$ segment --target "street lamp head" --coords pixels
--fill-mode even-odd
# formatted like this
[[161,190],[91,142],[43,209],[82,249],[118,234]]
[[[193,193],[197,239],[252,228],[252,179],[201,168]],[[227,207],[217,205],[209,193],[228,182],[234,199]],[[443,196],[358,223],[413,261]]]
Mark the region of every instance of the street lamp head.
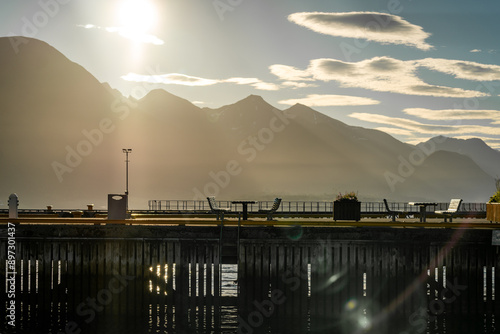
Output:
[[132,152],[132,149],[122,149],[123,153],[128,153]]

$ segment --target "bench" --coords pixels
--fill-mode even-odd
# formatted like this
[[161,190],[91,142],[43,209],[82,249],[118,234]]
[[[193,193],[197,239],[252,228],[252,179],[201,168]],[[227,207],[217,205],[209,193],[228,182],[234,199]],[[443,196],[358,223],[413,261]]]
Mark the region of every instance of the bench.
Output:
[[394,210],[390,209],[390,208],[386,199],[383,199],[387,213],[391,216],[392,220],[392,222],[395,222],[396,220],[396,216],[400,217],[399,216],[400,214],[404,214],[406,217],[406,213],[403,211]]
[[444,222],[447,222],[447,217],[451,218],[450,219],[450,222],[452,222],[452,218],[454,214],[456,214],[459,208],[462,201],[462,199],[452,199],[447,210],[440,210],[433,212],[436,214],[445,216],[444,217]]
[[272,215],[276,212],[279,207],[282,200],[281,198],[275,198],[273,205],[270,209],[259,209],[258,213],[263,213],[267,215],[267,219],[268,221],[272,221],[273,220]]
[[229,208],[220,208],[217,203],[214,196],[209,196],[207,198],[211,211],[216,214],[216,217],[218,221],[220,217],[223,222],[224,219],[224,213],[229,212],[232,210]]

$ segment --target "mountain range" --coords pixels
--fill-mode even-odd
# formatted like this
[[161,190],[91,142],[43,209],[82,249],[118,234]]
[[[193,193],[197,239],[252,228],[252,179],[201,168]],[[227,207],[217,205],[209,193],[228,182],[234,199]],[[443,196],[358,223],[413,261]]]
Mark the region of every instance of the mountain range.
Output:
[[44,208],[47,204],[57,208],[84,208],[91,203],[98,209],[107,207],[107,194],[125,192],[125,156],[121,149],[131,148],[129,167],[129,207],[137,209],[147,209],[149,199],[203,199],[210,194],[222,200],[241,199],[268,200],[278,196],[286,200],[333,200],[338,192],[356,191],[361,201],[380,201],[384,198],[394,201],[425,200],[444,202],[457,197],[469,202],[485,202],[494,191],[494,178],[499,175],[500,152],[492,149],[479,139],[461,140],[439,136],[417,146],[404,143],[381,131],[351,126],[299,104],[284,110],[276,109],[259,96],[251,95],[233,104],[214,109],[199,107],[164,90],[153,90],[140,100],[125,97],[43,41],[22,37],[22,43],[13,44],[13,38],[0,38],[0,116],[0,208],[5,207],[10,193],[18,193],[21,208]]

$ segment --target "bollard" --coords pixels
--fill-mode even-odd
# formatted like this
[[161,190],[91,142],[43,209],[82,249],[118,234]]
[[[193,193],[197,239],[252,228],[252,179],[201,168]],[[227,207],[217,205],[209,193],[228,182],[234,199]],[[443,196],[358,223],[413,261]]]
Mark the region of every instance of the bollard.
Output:
[[9,218],[18,218],[18,210],[19,202],[17,194],[14,193],[9,196],[8,204],[9,210]]
[[94,204],[87,204],[87,210],[83,212],[83,217],[91,218],[95,217],[96,213],[94,210]]
[[74,211],[70,213],[72,214],[74,218],[82,218],[83,215],[83,211]]

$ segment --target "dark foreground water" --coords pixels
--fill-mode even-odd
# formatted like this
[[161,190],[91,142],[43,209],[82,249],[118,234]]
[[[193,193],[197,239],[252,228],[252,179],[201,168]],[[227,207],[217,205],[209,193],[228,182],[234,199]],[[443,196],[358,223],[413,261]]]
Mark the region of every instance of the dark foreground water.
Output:
[[[84,226],[23,226],[17,229],[12,253],[10,241],[0,237],[0,285],[5,287],[0,294],[0,333],[106,334],[137,333],[332,333],[414,334],[500,333],[497,324],[500,306],[496,291],[500,283],[500,246],[492,243],[492,231],[483,229],[359,228],[254,227],[242,228],[237,244],[236,229],[222,230],[208,227]],[[227,265],[229,255],[238,260],[238,265]]]
[[[178,314],[178,307],[159,304],[137,305],[136,312],[129,312],[136,306],[124,309],[113,303],[113,292],[96,294],[96,298],[88,298],[77,306],[76,312],[70,312],[67,302],[51,303],[49,309],[43,309],[43,305],[34,304],[24,301],[17,305],[14,323],[7,317],[0,333],[41,333],[70,334],[89,333],[118,334],[129,333],[133,334],[150,333],[340,333],[372,333],[409,334],[426,333],[430,334],[481,333],[500,333],[497,324],[498,314],[491,312],[478,316],[471,316],[466,313],[458,315],[446,315],[446,307],[454,302],[466,288],[449,282],[448,289],[444,294],[447,299],[428,302],[432,290],[430,286],[421,294],[422,304],[408,315],[401,315],[397,308],[402,307],[402,301],[394,300],[387,309],[379,309],[379,314],[369,314],[368,309],[373,309],[372,301],[367,300],[366,294],[361,294],[361,298],[348,298],[340,311],[341,317],[330,316],[325,312],[312,312],[315,308],[310,299],[303,301],[309,305],[294,305],[298,311],[295,316],[280,316],[279,308],[286,306],[286,296],[270,291],[266,299],[261,300],[256,297],[253,303],[252,311],[243,311],[238,301],[237,265],[222,265],[220,304],[208,308],[191,305],[188,312]],[[348,285],[339,277],[332,277],[330,284],[338,284],[340,290]],[[150,281],[148,290],[152,292],[161,288]],[[365,276],[363,282],[363,291],[369,284]],[[109,285],[110,289],[118,288],[118,280],[113,283],[116,287]],[[311,281],[311,272],[307,271],[308,281]],[[308,285],[308,296],[314,293]],[[199,288],[197,279],[192,282]],[[307,313],[299,313],[302,307]],[[9,304],[6,299],[5,304],[8,310]],[[36,281],[35,286],[30,288],[38,289]],[[328,303],[326,297],[322,303]]]

